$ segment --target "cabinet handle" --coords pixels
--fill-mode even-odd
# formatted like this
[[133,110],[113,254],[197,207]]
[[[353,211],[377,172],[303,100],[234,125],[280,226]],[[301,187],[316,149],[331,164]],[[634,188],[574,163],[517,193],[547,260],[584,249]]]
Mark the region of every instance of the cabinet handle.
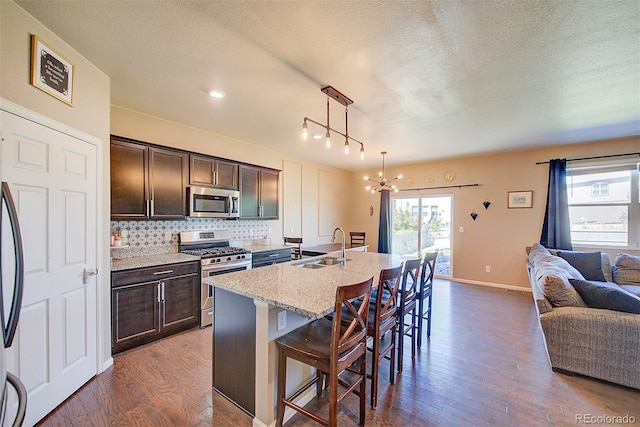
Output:
[[154,215],[154,201],[152,198],[150,202],[151,208],[151,217],[155,216]]
[[273,254],[271,254],[269,255],[270,259],[272,257],[277,257],[280,255],[277,253]]
[[162,271],[154,272],[153,275],[159,275],[173,273],[173,270],[164,270]]
[[157,287],[157,302],[160,303],[161,296],[160,295],[160,282],[158,282]]
[[146,211],[145,216],[148,217],[150,216],[150,201],[148,198],[146,201]]
[[165,301],[165,282],[161,282],[161,299],[164,304]]
[[214,186],[217,186],[218,184],[218,171],[215,171],[213,172],[214,176]]
[[263,207],[261,204],[259,207],[259,216],[262,217],[263,215]]

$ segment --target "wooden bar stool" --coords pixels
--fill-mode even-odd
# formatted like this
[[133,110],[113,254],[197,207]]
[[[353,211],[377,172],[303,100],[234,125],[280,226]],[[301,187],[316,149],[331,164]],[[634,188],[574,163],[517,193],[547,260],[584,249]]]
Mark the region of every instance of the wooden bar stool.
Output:
[[300,259],[302,258],[301,251],[301,244],[303,243],[303,239],[300,237],[284,237],[284,245],[295,245],[295,246],[292,250],[292,259]]
[[352,246],[357,245],[364,245],[365,243],[365,239],[366,233],[364,232],[350,232],[350,241]]
[[[379,362],[388,357],[390,362],[389,375],[389,380],[392,385],[395,381],[395,360],[397,313],[399,305],[398,294],[401,282],[403,266],[381,270],[375,302],[370,310],[368,324],[368,335],[373,338],[372,352],[373,356],[371,374],[371,407],[377,407]],[[381,341],[390,330],[390,338],[386,345]]]
[[[344,397],[353,392],[359,396],[360,406],[359,425],[364,426],[366,399],[366,344],[370,294],[373,280],[373,276],[363,282],[337,287],[332,321],[322,318],[307,324],[275,340],[278,352],[277,385],[276,426],[282,427],[285,405],[299,412],[326,426],[337,426],[337,406]],[[324,374],[328,375],[329,391],[329,418],[325,419],[296,404],[292,401],[314,384],[319,388]],[[317,371],[316,378],[303,386],[289,397],[285,397],[287,357],[314,367]],[[356,362],[359,368],[354,367],[348,371],[355,374],[356,379],[349,384],[338,376]],[[347,309],[353,318],[345,328],[342,323],[342,310]],[[347,388],[344,393],[338,394],[338,385]],[[361,303],[353,304],[360,299]]]
[[[418,300],[418,322],[417,343],[417,347],[421,349],[422,339],[423,321],[426,320],[427,324],[426,335],[430,337],[433,282],[435,267],[438,251],[433,252],[426,252],[423,258],[420,276],[420,285],[417,296]],[[428,301],[426,309],[425,308],[425,299],[429,300]]]
[[[417,328],[416,321],[416,308],[417,290],[420,270],[421,258],[411,259],[405,261],[400,292],[400,302],[398,312],[398,340],[398,371],[402,372],[403,366],[404,344],[404,335],[410,335],[412,344],[412,358],[415,358],[416,344],[416,332]],[[409,324],[405,324],[406,316],[411,313]]]

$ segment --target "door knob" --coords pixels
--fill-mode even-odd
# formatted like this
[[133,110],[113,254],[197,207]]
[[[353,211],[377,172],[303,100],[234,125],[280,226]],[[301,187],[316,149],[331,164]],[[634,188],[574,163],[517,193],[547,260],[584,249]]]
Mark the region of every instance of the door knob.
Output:
[[90,276],[94,276],[98,274],[98,269],[86,269],[86,267],[83,271],[83,276],[82,281],[83,279],[83,284],[86,284],[88,279]]

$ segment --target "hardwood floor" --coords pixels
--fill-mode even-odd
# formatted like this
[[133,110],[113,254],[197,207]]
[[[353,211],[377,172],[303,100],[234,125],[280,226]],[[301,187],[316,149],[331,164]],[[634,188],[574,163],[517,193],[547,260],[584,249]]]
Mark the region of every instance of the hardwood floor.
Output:
[[[436,280],[434,287],[434,315],[431,338],[423,342],[423,347],[412,362],[410,351],[405,352],[403,373],[398,375],[395,386],[388,385],[388,362],[381,362],[378,409],[367,411],[366,425],[387,426],[576,426],[579,414],[634,417],[636,423],[640,423],[640,391],[578,376],[569,376],[551,371],[530,293],[514,292]],[[251,418],[211,390],[211,328],[196,329],[114,356],[114,366],[91,381],[40,422],[40,426],[252,426]],[[357,424],[357,397],[351,396],[345,399],[339,413],[339,425]],[[296,414],[286,426],[316,426],[314,422]],[[321,399],[308,404],[325,410],[326,402]]]

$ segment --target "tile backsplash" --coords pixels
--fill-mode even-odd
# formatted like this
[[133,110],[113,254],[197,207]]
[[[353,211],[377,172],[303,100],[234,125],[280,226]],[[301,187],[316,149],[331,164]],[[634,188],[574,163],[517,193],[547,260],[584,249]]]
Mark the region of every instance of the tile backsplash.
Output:
[[[111,221],[110,225],[111,233],[128,230],[128,246],[133,247],[162,246],[169,244],[178,245],[178,233],[184,231],[230,230],[231,240],[247,240],[260,239],[269,235],[269,226],[266,220],[228,220],[216,218],[187,218],[186,220],[140,221]],[[171,232],[171,241],[167,241],[165,237],[167,232]]]

